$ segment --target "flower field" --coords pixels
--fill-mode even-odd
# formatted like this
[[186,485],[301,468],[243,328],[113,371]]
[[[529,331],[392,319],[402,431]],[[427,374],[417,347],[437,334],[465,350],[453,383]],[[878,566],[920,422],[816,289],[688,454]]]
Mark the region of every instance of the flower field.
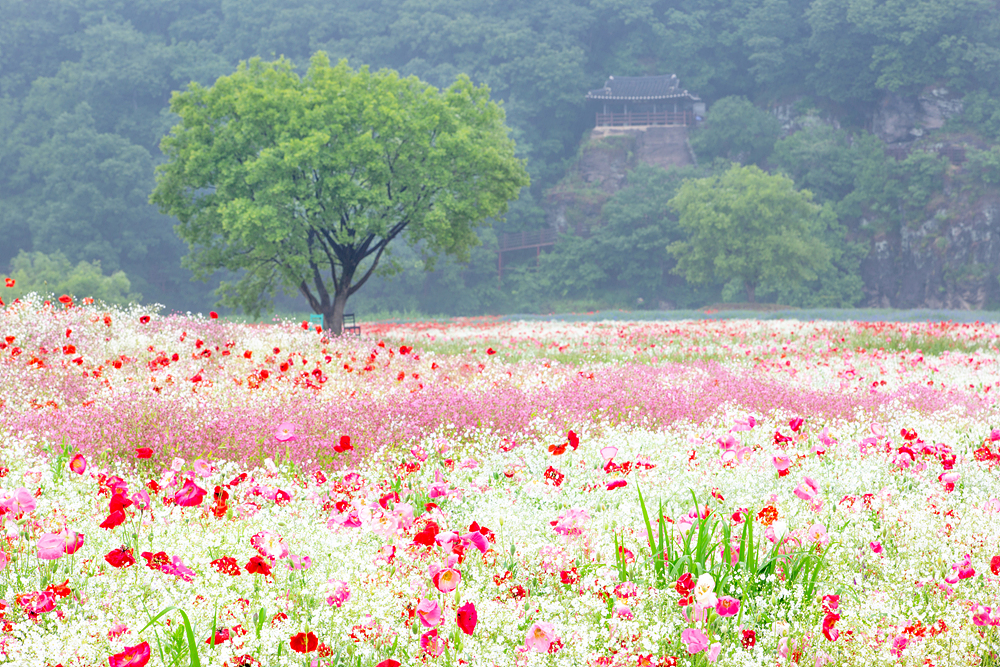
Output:
[[27,298],[0,312],[0,664],[133,667],[151,665],[399,667],[413,665],[536,666],[771,665],[1000,665],[1000,437],[998,325],[771,321],[595,322],[462,322],[364,326],[364,336],[332,339],[295,321],[261,326],[65,302],[48,304]]

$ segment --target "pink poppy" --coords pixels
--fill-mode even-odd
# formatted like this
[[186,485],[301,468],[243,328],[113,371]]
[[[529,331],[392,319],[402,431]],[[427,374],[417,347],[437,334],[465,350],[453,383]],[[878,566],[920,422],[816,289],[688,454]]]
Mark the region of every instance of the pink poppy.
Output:
[[45,533],[39,539],[37,545],[37,556],[39,559],[50,560],[58,559],[64,555],[66,543],[64,538],[61,534],[55,533]]
[[476,608],[472,602],[467,602],[458,608],[456,621],[459,628],[467,635],[472,635],[476,626],[478,618]]
[[451,568],[446,568],[439,571],[433,575],[433,582],[435,587],[442,592],[447,593],[455,590],[461,581],[462,577],[460,573],[456,570]]
[[289,422],[282,422],[278,427],[275,433],[275,439],[281,442],[286,442],[295,439],[295,426]]
[[281,536],[270,531],[261,531],[250,538],[251,546],[255,548],[261,556],[273,559],[278,559],[286,557],[289,552],[287,544]]
[[51,591],[45,591],[33,592],[18,596],[16,599],[18,604],[23,608],[25,612],[31,616],[35,616],[41,613],[49,612],[55,609],[55,594]]
[[36,509],[36,503],[33,494],[25,488],[21,487],[11,492],[4,492],[0,491],[0,507],[6,508],[10,512],[15,515],[22,513],[30,513]]
[[780,455],[774,455],[772,458],[772,462],[774,466],[778,471],[780,473],[787,471],[791,465],[791,462],[788,456],[782,454]]
[[64,552],[69,555],[75,554],[84,544],[84,535],[71,530],[61,532],[60,535],[63,539],[64,543]]
[[437,626],[441,623],[441,609],[437,601],[429,599],[421,599],[416,608],[416,612],[421,622],[424,626],[429,628]]
[[109,657],[108,660],[110,667],[143,667],[148,664],[151,654],[151,648],[148,642],[142,642],[141,644],[130,647],[126,647],[124,651]]
[[78,453],[72,457],[69,463],[69,469],[73,472],[77,474],[83,475],[87,467],[87,463],[85,457]]
[[339,608],[351,598],[351,592],[346,581],[331,579],[327,582],[333,586],[332,593],[325,599],[330,606],[335,606]]
[[800,484],[794,489],[793,493],[798,497],[804,500],[810,501],[814,499],[818,492],[818,485],[811,477],[806,476]]
[[700,630],[696,628],[688,628],[681,632],[681,640],[690,656],[705,650],[709,646],[708,637]]
[[528,650],[533,650],[540,653],[547,653],[554,642],[558,640],[552,624],[545,622],[535,622],[529,628],[526,635],[525,646]]
[[177,505],[187,507],[200,506],[207,491],[195,484],[192,480],[187,479],[182,488],[175,493],[174,500]]
[[481,532],[475,531],[462,536],[462,541],[464,545],[471,544],[477,548],[481,553],[485,554],[489,548],[489,544],[487,539]]
[[733,616],[738,613],[740,606],[740,601],[737,599],[730,596],[723,596],[718,599],[715,607],[716,613],[720,616]]
[[433,657],[438,657],[444,652],[445,648],[444,641],[439,637],[436,627],[422,634],[420,640],[422,650],[427,654]]

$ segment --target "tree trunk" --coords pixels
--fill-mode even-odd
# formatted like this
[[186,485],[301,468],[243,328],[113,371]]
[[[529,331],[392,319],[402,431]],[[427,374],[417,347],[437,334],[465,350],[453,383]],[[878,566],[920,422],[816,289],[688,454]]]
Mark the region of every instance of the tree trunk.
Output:
[[338,336],[343,333],[345,308],[348,297],[347,290],[342,290],[335,293],[333,301],[330,308],[323,313],[324,317],[324,329],[329,335]]
[[755,285],[748,281],[744,281],[747,297],[748,303],[755,303]]

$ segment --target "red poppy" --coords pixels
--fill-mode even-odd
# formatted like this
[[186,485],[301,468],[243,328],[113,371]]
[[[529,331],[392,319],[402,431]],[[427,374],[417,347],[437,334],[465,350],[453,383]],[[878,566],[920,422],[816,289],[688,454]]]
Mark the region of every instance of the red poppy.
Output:
[[153,452],[151,448],[141,447],[136,449],[136,459],[147,459],[151,458]]
[[334,451],[340,453],[354,449],[351,443],[351,437],[348,435],[344,435],[339,438],[339,443],[333,447]]
[[213,311],[210,311],[209,315],[211,319],[218,319],[219,316],[217,312]]
[[154,570],[161,570],[163,565],[170,563],[170,558],[164,551],[154,553],[148,552],[143,552],[140,554],[147,562],[147,567]]
[[431,521],[426,525],[424,529],[417,533],[414,537],[414,543],[426,546],[434,546],[436,535],[441,531],[435,522]]
[[1000,556],[996,555],[991,558],[990,564],[990,568],[991,572],[995,575],[1000,575]]
[[144,315],[139,318],[139,320],[141,324],[145,324],[149,323],[150,319],[150,316],[146,315]]
[[566,452],[567,444],[562,444],[560,445],[550,445],[547,449],[554,455],[561,455]]
[[218,645],[230,639],[230,630],[227,628],[218,628],[215,632],[214,636],[211,636],[205,640],[205,644]]
[[59,297],[58,300],[61,303],[65,305],[70,305],[73,303],[73,299],[69,295],[64,294]]
[[235,559],[229,556],[226,556],[221,558],[213,560],[209,563],[221,573],[230,575],[231,576],[237,576],[241,575],[239,567]]
[[495,350],[491,347],[486,350],[487,355],[491,356],[495,354],[496,354],[496,350]]
[[477,612],[473,603],[467,602],[457,609],[457,624],[462,631],[468,635],[472,635],[477,623]]
[[318,638],[313,632],[305,633],[301,632],[290,638],[290,645],[293,650],[300,653],[306,653],[315,651],[318,647]]
[[572,430],[570,430],[567,437],[569,444],[575,452],[579,445],[579,439],[576,433]]
[[392,659],[387,659],[375,665],[378,667],[401,667],[401,663],[399,661]]
[[136,562],[130,549],[118,548],[120,549],[114,549],[104,556],[105,560],[111,565],[116,568],[125,568],[131,566]]
[[108,659],[110,667],[143,667],[148,664],[151,654],[151,648],[148,642],[142,642],[141,644],[131,647],[127,647],[120,653],[110,656]]
[[260,556],[253,556],[245,566],[246,571],[251,574],[255,574],[259,573],[266,576],[271,574],[270,564]]
[[72,590],[68,586],[68,579],[61,584],[51,584],[44,589],[53,593],[58,597],[66,597],[72,594]]
[[5,278],[5,286],[9,288],[11,288],[15,286],[15,279],[11,278]]
[[103,521],[99,526],[106,529],[112,529],[124,523],[126,516],[122,510],[118,509],[111,512],[108,518]]

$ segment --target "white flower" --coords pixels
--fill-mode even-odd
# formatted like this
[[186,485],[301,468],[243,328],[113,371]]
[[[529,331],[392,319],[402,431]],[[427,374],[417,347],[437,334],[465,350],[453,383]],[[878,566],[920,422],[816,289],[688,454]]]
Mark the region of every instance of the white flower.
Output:
[[712,576],[708,573],[703,573],[698,579],[695,586],[694,593],[697,604],[704,608],[714,606],[717,602],[717,597],[714,591],[715,582]]

